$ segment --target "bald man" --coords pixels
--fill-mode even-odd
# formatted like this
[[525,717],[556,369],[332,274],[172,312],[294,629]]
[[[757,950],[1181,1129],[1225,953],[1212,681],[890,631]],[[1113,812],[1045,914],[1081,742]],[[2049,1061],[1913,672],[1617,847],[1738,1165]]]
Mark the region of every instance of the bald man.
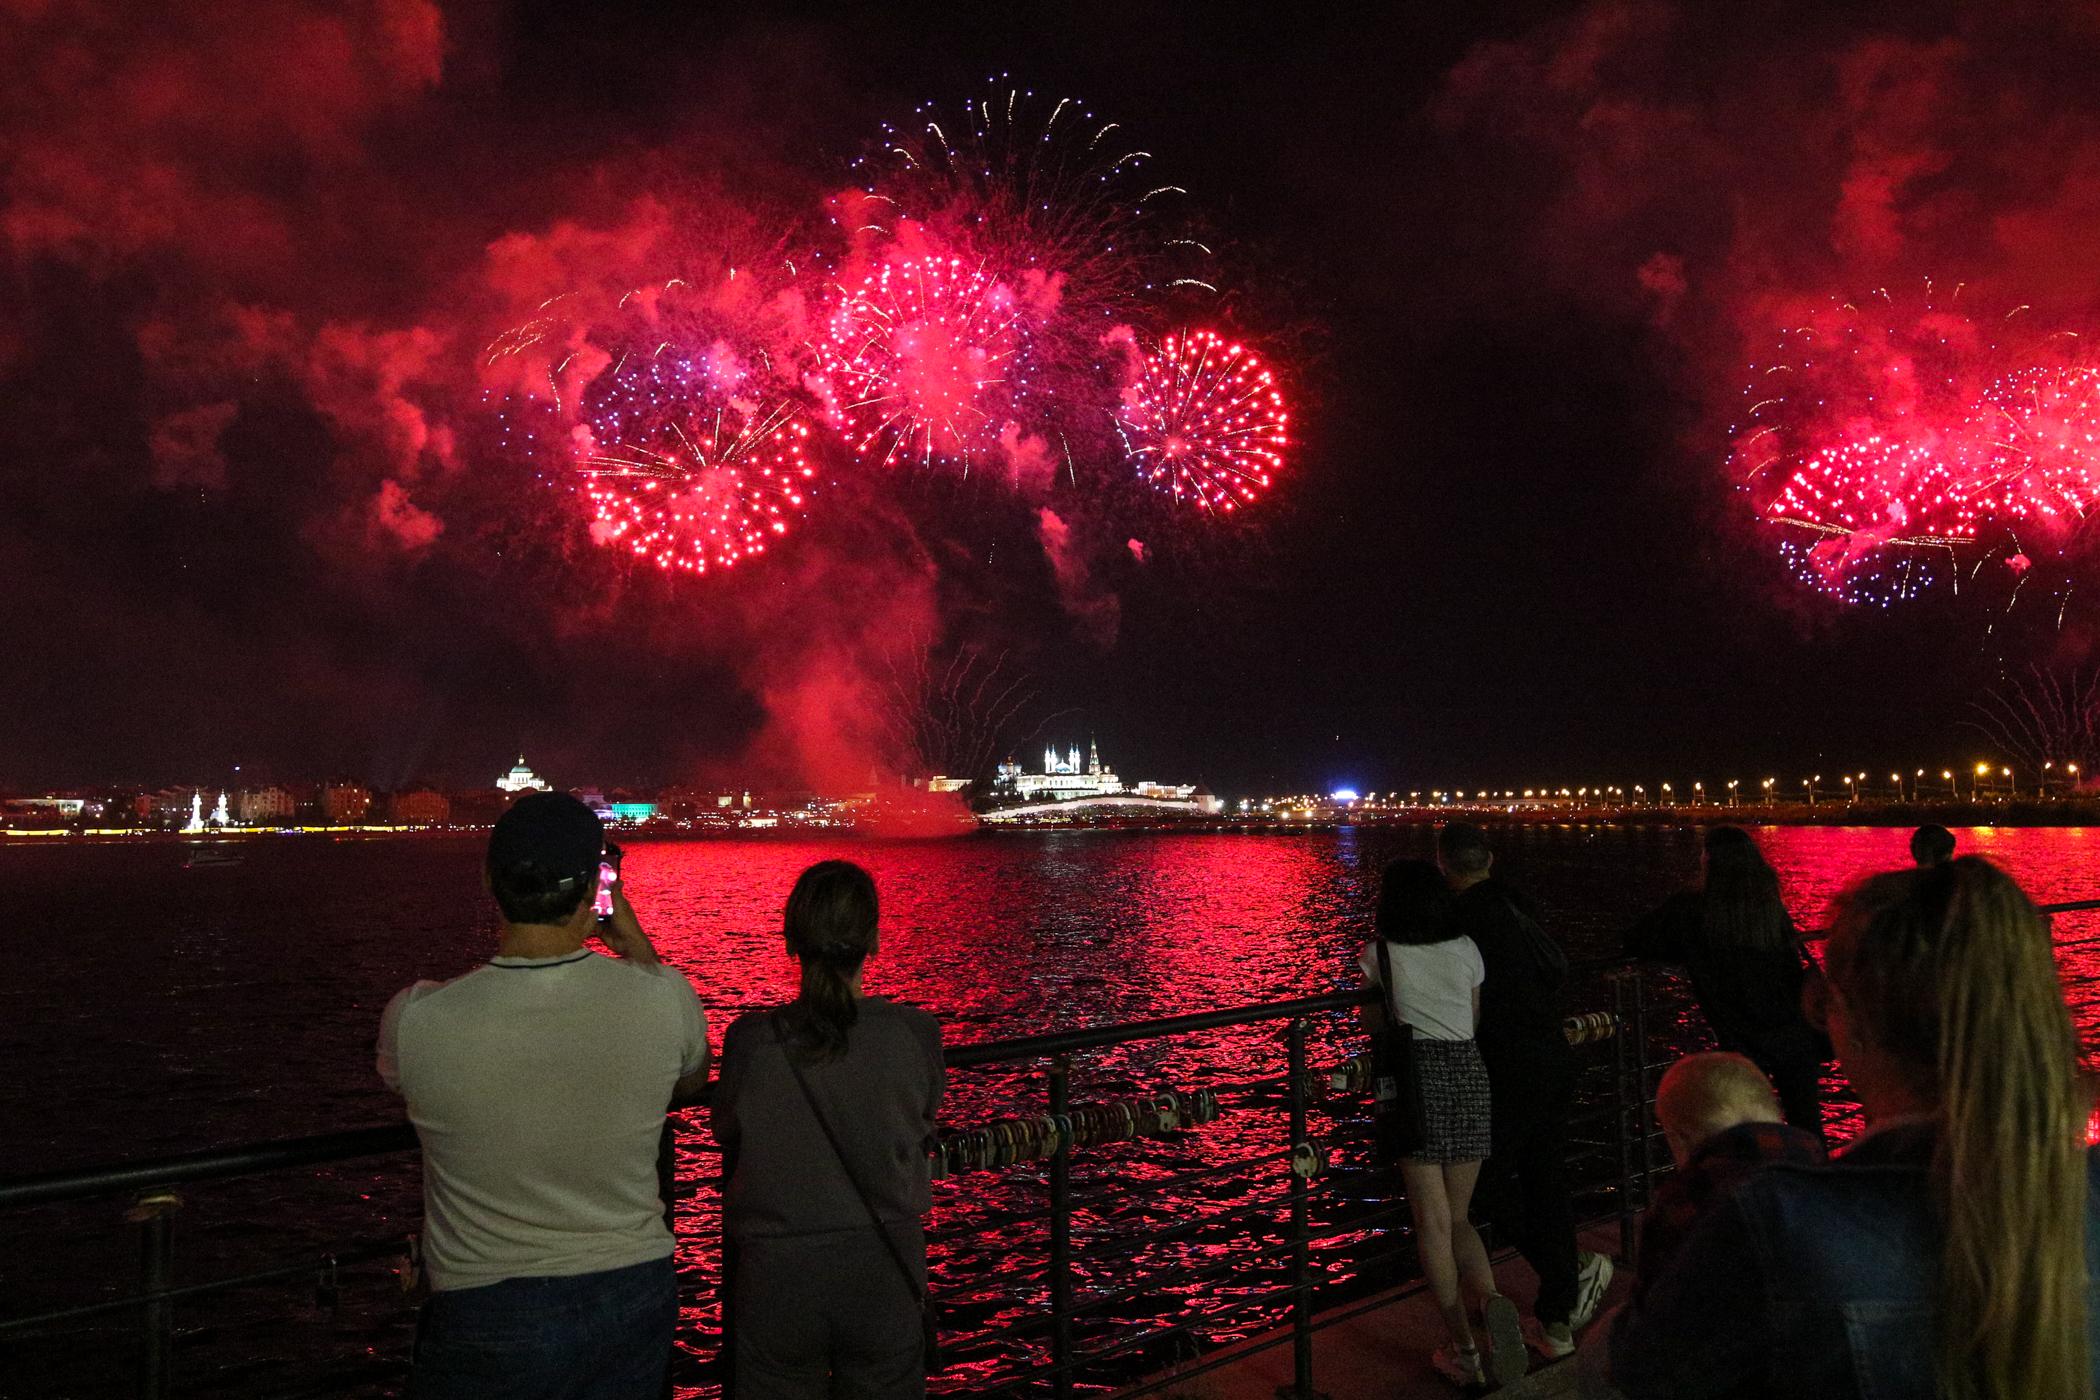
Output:
[[1662,1271],[1703,1213],[1758,1168],[1775,1163],[1822,1165],[1827,1156],[1818,1136],[1785,1124],[1772,1084],[1751,1060],[1739,1054],[1714,1052],[1687,1055],[1669,1068],[1657,1089],[1656,1111],[1678,1170],[1663,1180],[1642,1223],[1635,1287],[1637,1297]]

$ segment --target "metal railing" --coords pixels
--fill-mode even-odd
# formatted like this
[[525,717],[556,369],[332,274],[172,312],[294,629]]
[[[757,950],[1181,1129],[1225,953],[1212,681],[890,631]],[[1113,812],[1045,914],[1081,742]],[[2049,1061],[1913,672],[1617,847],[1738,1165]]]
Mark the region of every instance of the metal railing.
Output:
[[[1346,1080],[1349,1063],[1315,1069],[1311,1031],[1317,1018],[1350,1013],[1374,999],[1369,991],[1354,989],[1284,1001],[947,1047],[948,1068],[1041,1067],[1044,1114],[1062,1128],[1045,1156],[1001,1164],[1043,1168],[1041,1205],[1005,1216],[1002,1225],[1047,1224],[1041,1307],[1031,1316],[1000,1321],[951,1340],[951,1350],[1005,1353],[1005,1364],[978,1365],[965,1388],[978,1393],[1038,1384],[1066,1400],[1082,1377],[1096,1384],[1137,1354],[1255,1319],[1286,1322],[1267,1342],[1292,1345],[1294,1397],[1313,1398],[1312,1342],[1322,1278],[1334,1271],[1313,1259],[1314,1245],[1375,1235],[1385,1241],[1385,1258],[1361,1258],[1339,1281],[1360,1285],[1396,1257],[1407,1208],[1388,1170],[1336,1165],[1334,1148],[1349,1139],[1315,1137],[1310,1119],[1319,1111],[1336,1127],[1361,1117],[1361,1092],[1328,1093],[1321,1084]],[[1282,1073],[1215,1089],[1228,1113],[1281,1107],[1284,1144],[1151,1182],[1154,1193],[1213,1184],[1232,1175],[1283,1172],[1282,1189],[1149,1232],[1140,1243],[1176,1243],[1232,1227],[1236,1246],[1203,1263],[1129,1272],[1117,1265],[1113,1284],[1085,1293],[1073,1236],[1074,1218],[1133,1196],[1119,1187],[1087,1194],[1074,1188],[1073,1058],[1091,1052],[1213,1031],[1277,1030],[1282,1032]],[[0,1319],[0,1344],[64,1323],[125,1311],[137,1315],[135,1394],[154,1400],[171,1393],[174,1303],[217,1292],[303,1277],[329,1292],[342,1268],[406,1254],[401,1239],[353,1243],[318,1257],[179,1286],[174,1283],[174,1216],[183,1201],[175,1188],[405,1152],[418,1145],[412,1127],[399,1123],[0,1181],[0,1211],[136,1193],[126,1218],[139,1227],[138,1290],[133,1294]],[[1571,1156],[1609,1166],[1585,1179],[1588,1194],[1602,1192],[1612,1208],[1586,1221],[1616,1218],[1621,1257],[1632,1257],[1635,1219],[1647,1202],[1656,1164],[1652,1060],[1644,976],[1631,958],[1576,964],[1593,997],[1602,992],[1609,1009],[1590,1016],[1591,1041],[1608,1052],[1586,1066],[1592,1089],[1572,1122]],[[1225,1311],[1188,1309],[1159,1328],[1114,1327],[1105,1345],[1083,1346],[1080,1326],[1106,1309],[1226,1277],[1281,1271],[1282,1283],[1254,1291]],[[1383,1206],[1316,1222],[1313,1207],[1336,1201],[1340,1186],[1374,1182],[1384,1188]],[[679,1119],[668,1118],[663,1162],[667,1212],[694,1182],[670,1180]],[[2100,899],[2044,906],[2047,914],[2100,910]],[[929,1244],[948,1246],[976,1231],[929,1232]],[[946,1303],[970,1293],[951,1284],[935,1295]],[[1194,1375],[1212,1363],[1195,1359],[1176,1375]],[[1015,1349],[1031,1337],[1043,1337],[1035,1352]],[[1328,1301],[1348,1301],[1331,1284]],[[1015,1286],[1002,1274],[993,1291]],[[2078,938],[2059,947],[2100,943]]]
[[[1406,1208],[1391,1185],[1384,1206],[1320,1223],[1313,1219],[1314,1204],[1336,1200],[1339,1186],[1379,1173],[1335,1170],[1330,1142],[1314,1138],[1312,1114],[1353,1115],[1363,1106],[1360,1092],[1331,1097],[1322,1084],[1348,1065],[1315,1069],[1311,1062],[1313,1019],[1354,1012],[1371,994],[1351,991],[948,1048],[950,1070],[1045,1065],[1043,1107],[1050,1119],[1070,1123],[1074,1057],[1144,1041],[1172,1041],[1206,1031],[1282,1031],[1282,1073],[1218,1089],[1232,1114],[1268,1104],[1283,1110],[1283,1147],[1154,1182],[1155,1193],[1245,1175],[1258,1191],[1248,1199],[1142,1235],[1141,1244],[1159,1250],[1227,1229],[1240,1232],[1235,1246],[1197,1267],[1182,1261],[1114,1277],[1113,1284],[1085,1291],[1072,1240],[1075,1216],[1100,1210],[1104,1195],[1075,1192],[1073,1146],[1062,1141],[1043,1159],[1045,1200],[1040,1211],[1004,1221],[1010,1227],[1038,1220],[1048,1223],[1043,1307],[1033,1317],[999,1321],[950,1341],[951,1349],[981,1357],[968,1388],[979,1392],[1042,1384],[1062,1400],[1083,1376],[1096,1380],[1132,1357],[1245,1318],[1286,1316],[1298,1395],[1311,1396],[1311,1347],[1318,1282],[1314,1245],[1379,1232],[1397,1244]],[[331,1289],[338,1269],[404,1254],[400,1239],[359,1243],[321,1256],[179,1287],[174,1282],[175,1215],[182,1203],[177,1187],[402,1152],[417,1145],[409,1125],[397,1124],[0,1181],[0,1208],[21,1208],[137,1193],[128,1216],[141,1232],[138,1290],[132,1294],[0,1320],[0,1342],[106,1314],[132,1312],[137,1318],[136,1394],[157,1399],[171,1392],[174,1303],[224,1290],[308,1277]],[[1639,976],[1614,973],[1608,1098],[1583,1121],[1607,1123],[1618,1148],[1610,1182],[1627,1247],[1649,1164],[1647,1109],[1649,1069]],[[1226,1314],[1193,1311],[1150,1329],[1115,1328],[1103,1344],[1086,1346],[1078,1334],[1105,1310],[1202,1281],[1281,1272],[1281,1283],[1253,1291]],[[1280,1167],[1282,1191],[1262,1187]],[[947,1246],[959,1238],[936,1231],[929,1238]],[[948,1302],[971,1289],[945,1288]],[[666,1202],[681,1193],[667,1182]]]

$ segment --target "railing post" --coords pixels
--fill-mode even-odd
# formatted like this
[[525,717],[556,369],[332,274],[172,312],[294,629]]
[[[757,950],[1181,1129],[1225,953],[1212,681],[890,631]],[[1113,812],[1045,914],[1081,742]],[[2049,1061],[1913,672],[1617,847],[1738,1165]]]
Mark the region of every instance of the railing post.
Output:
[[141,1305],[138,1393],[142,1400],[163,1400],[168,1388],[172,1343],[171,1301],[151,1297],[172,1288],[173,1213],[182,1203],[173,1190],[160,1189],[141,1194],[126,1218],[141,1226],[141,1293],[150,1299]]
[[[665,1227],[674,1240],[674,1300],[677,1289],[675,1265],[676,1251],[677,1133],[681,1121],[675,1113],[667,1113],[660,1133],[656,1169]],[[674,1323],[669,1362],[666,1366],[660,1400],[671,1400],[674,1394],[672,1370],[678,1354],[675,1338],[676,1327]],[[726,1350],[726,1316],[723,1323]]]
[[1618,1198],[1619,1258],[1629,1264],[1635,1256],[1635,1226],[1633,1137],[1637,1127],[1633,1101],[1639,1097],[1633,1064],[1641,1052],[1629,1044],[1635,1033],[1634,1022],[1629,1015],[1628,978],[1638,979],[1638,970],[1621,968],[1612,975],[1614,1010],[1617,1026],[1614,1038],[1614,1135],[1617,1141],[1619,1164]]
[[1644,1208],[1652,1200],[1653,1146],[1652,1095],[1649,1082],[1649,1040],[1646,1019],[1645,974],[1637,963],[1630,971],[1634,1004],[1635,1106],[1638,1130],[1641,1201]]
[[[1069,1400],[1075,1386],[1072,1365],[1074,1352],[1071,1310],[1074,1295],[1071,1262],[1071,1198],[1069,1138],[1062,1135],[1050,1161],[1049,1181],[1051,1200],[1050,1241],[1050,1298],[1053,1315],[1052,1344],[1055,1395],[1061,1400]],[[1069,1112],[1069,1059],[1060,1055],[1053,1060],[1049,1076],[1049,1113],[1062,1120]]]
[[1287,1080],[1289,1088],[1291,1163],[1289,1184],[1293,1350],[1293,1378],[1290,1387],[1279,1389],[1279,1395],[1298,1400],[1318,1400],[1313,1388],[1312,1357],[1314,1318],[1309,1243],[1308,1176],[1298,1168],[1298,1159],[1310,1147],[1307,1122],[1306,1053],[1307,1022],[1303,1017],[1291,1019],[1287,1027]]

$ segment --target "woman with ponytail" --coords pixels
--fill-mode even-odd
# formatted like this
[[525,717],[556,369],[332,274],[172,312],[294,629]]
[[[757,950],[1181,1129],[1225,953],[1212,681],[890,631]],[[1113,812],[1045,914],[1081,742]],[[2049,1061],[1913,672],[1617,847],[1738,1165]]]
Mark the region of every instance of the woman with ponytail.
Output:
[[1711,1210],[1670,1265],[1612,1329],[1611,1381],[1629,1397],[1785,1396],[1914,1400],[2090,1400],[2100,1382],[2100,1310],[2089,1306],[2100,1257],[2100,1155],[2084,1145],[2090,1102],[2076,1067],[2076,1045],[2045,924],[2015,883],[1988,863],[1972,856],[1942,866],[1872,877],[1840,899],[1826,957],[1828,1029],[1868,1121],[1864,1133],[1827,1167],[1775,1166],[1753,1176]]
[[712,1125],[725,1157],[726,1309],[732,1400],[785,1400],[789,1397],[916,1397],[924,1395],[924,1217],[929,1209],[929,1152],[944,1080],[939,1026],[927,1013],[862,993],[863,966],[878,952],[878,900],[873,878],[849,861],[825,861],[805,870],[789,895],[784,920],[785,950],[799,964],[799,995],[788,1005],[739,1017],[725,1037],[723,1067],[713,1102]]

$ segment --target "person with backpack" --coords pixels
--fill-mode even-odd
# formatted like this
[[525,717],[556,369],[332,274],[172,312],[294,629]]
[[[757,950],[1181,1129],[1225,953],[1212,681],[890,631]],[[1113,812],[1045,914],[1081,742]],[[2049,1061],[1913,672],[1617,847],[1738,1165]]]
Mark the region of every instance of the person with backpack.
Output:
[[1560,1359],[1575,1351],[1574,1334],[1595,1317],[1614,1272],[1609,1257],[1579,1249],[1565,1163],[1577,1067],[1563,1028],[1568,964],[1564,953],[1540,925],[1526,897],[1493,875],[1494,856],[1481,829],[1466,823],[1448,823],[1437,832],[1437,861],[1453,892],[1452,927],[1475,942],[1485,970],[1476,1038],[1491,1088],[1491,1151],[1479,1195],[1500,1237],[1512,1241],[1539,1277],[1538,1289],[1530,1341],[1546,1359]]

